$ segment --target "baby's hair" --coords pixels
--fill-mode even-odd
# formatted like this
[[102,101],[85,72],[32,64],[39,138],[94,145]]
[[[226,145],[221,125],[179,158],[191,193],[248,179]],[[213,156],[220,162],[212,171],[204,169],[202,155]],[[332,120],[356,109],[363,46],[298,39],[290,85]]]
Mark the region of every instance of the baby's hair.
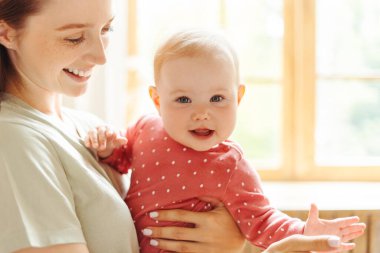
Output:
[[237,85],[239,82],[239,65],[237,56],[235,51],[227,40],[222,34],[201,30],[182,30],[184,31],[177,32],[170,36],[158,49],[155,54],[154,61],[154,80],[157,86],[160,78],[160,73],[163,66],[167,61],[185,57],[201,57],[213,56],[217,54],[222,54],[230,59],[234,67]]

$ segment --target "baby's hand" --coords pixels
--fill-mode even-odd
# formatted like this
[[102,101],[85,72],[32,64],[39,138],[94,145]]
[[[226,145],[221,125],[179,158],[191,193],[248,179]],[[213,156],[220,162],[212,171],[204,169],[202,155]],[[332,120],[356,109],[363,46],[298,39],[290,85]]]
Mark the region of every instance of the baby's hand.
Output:
[[114,149],[120,147],[128,142],[126,138],[119,132],[115,131],[111,129],[107,126],[99,126],[94,129],[90,130],[85,140],[85,144],[87,148],[93,149],[97,151],[97,155],[102,158],[105,158],[111,155]]
[[319,218],[319,213],[318,209],[316,205],[312,204],[309,212],[309,216],[306,222],[304,231],[304,235],[335,235],[341,238],[343,242],[347,242],[360,236],[364,233],[366,226],[364,223],[359,223],[359,218],[355,216],[351,217],[339,218],[331,220],[325,220]]

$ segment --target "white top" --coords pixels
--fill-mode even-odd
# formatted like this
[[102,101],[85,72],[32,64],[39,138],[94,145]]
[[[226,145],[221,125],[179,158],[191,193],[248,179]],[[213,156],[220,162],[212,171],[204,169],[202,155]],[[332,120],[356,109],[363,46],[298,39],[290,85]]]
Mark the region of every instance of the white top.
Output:
[[[136,232],[127,206],[113,186],[109,176],[97,160],[84,146],[82,139],[91,127],[101,124],[100,120],[91,115],[81,112],[65,109],[63,113],[66,124],[53,119],[29,106],[22,101],[10,95],[6,95],[0,106],[0,252],[10,252],[29,247],[41,247],[58,244],[75,243],[86,243],[91,253],[123,253],[138,252],[138,246]],[[66,123],[71,121],[71,127]]]

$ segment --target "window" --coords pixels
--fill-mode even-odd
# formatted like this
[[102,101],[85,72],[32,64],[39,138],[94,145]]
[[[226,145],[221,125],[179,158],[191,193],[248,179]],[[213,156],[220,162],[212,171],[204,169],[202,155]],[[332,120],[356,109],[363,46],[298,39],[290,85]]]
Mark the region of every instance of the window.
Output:
[[153,83],[152,61],[155,48],[164,35],[179,28],[196,27],[222,29],[237,50],[240,61],[242,82],[247,85],[247,91],[239,109],[239,117],[237,129],[232,137],[243,146],[246,156],[257,168],[264,179],[275,180],[380,180],[380,33],[376,32],[380,24],[380,3],[376,0],[337,0],[333,1],[323,0],[241,0],[237,1],[231,0],[128,0],[128,46],[127,119],[132,120],[142,113],[154,110],[146,88]]

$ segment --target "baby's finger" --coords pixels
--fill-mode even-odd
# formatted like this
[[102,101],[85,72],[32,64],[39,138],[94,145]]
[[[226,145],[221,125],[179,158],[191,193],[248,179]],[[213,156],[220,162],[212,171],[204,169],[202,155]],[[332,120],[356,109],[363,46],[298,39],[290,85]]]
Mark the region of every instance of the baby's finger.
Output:
[[347,242],[357,238],[364,234],[364,230],[360,231],[358,231],[351,233],[347,234],[343,234],[341,237],[343,242]]
[[359,217],[355,216],[351,216],[351,217],[338,218],[333,220],[333,222],[338,223],[341,228],[348,226],[354,223],[358,223],[360,221]]
[[365,223],[355,223],[351,225],[343,228],[341,228],[341,233],[344,234],[349,234],[354,232],[363,231],[364,231],[366,227]]
[[108,130],[106,126],[102,126],[97,128],[98,134],[99,150],[104,150],[106,147],[107,143],[107,139],[106,134],[107,130]]
[[88,138],[89,147],[93,147],[91,148],[97,149],[99,147],[98,138],[97,130],[95,129],[91,129],[88,134],[87,138]]

